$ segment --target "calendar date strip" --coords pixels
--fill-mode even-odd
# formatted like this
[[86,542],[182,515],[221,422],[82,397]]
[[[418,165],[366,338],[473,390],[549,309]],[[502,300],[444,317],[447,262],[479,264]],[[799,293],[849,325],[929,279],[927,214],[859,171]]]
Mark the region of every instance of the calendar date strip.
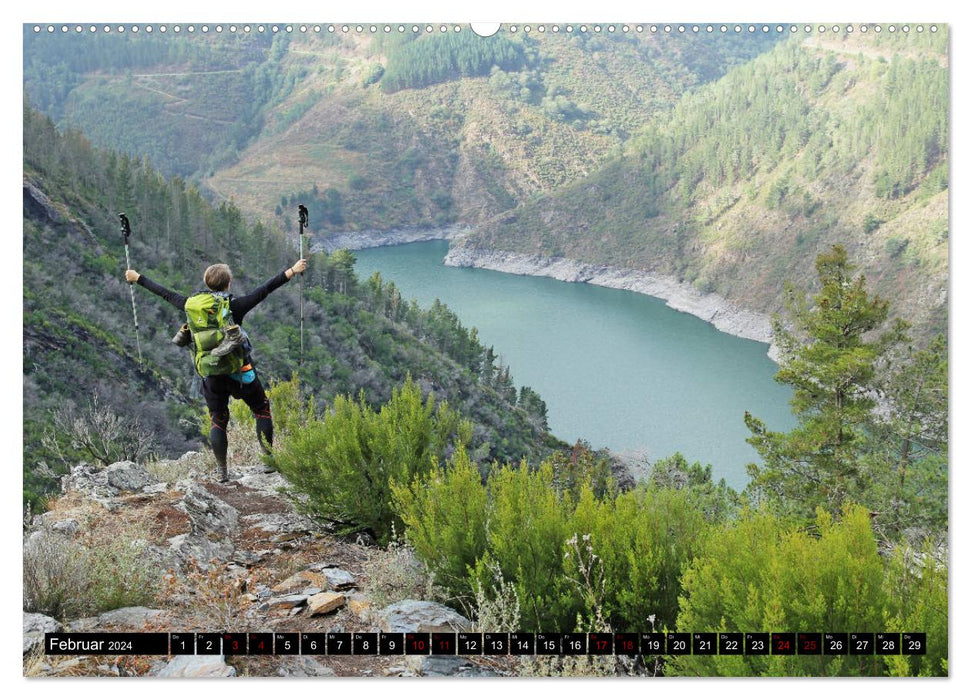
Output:
[[409,655],[513,656],[580,655],[674,656],[791,655],[797,656],[830,655],[925,655],[927,643],[926,633],[910,632],[792,632],[706,633],[662,632],[573,633],[467,632],[293,633],[170,632],[148,633],[64,633],[45,633],[45,654],[52,655],[376,655],[386,656]]

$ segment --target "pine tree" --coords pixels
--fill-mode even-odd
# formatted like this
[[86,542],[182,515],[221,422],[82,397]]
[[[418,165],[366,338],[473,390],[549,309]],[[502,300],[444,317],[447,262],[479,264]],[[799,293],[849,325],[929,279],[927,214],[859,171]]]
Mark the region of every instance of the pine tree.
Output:
[[774,336],[784,355],[776,380],[794,387],[794,395],[791,404],[800,424],[788,433],[771,432],[764,423],[746,412],[745,421],[753,436],[748,439],[764,460],[764,467],[752,464],[747,468],[752,479],[749,490],[759,500],[767,500],[783,511],[811,518],[817,506],[838,515],[844,503],[863,493],[865,477],[860,460],[866,447],[865,430],[875,406],[875,364],[892,347],[903,340],[906,324],[898,320],[891,329],[871,337],[888,319],[889,301],[867,294],[864,276],[852,277],[853,268],[840,245],[817,257],[816,268],[822,288],[809,304],[804,293],[787,284],[785,296],[793,327],[790,331],[777,319]]
[[920,537],[932,532],[946,531],[948,498],[948,351],[946,337],[940,334],[925,349],[907,348],[903,353],[889,353],[885,368],[881,367],[880,389],[888,402],[887,410],[881,414],[870,430],[871,446],[866,462],[873,481],[868,505],[876,512],[875,525],[888,539],[905,531]]

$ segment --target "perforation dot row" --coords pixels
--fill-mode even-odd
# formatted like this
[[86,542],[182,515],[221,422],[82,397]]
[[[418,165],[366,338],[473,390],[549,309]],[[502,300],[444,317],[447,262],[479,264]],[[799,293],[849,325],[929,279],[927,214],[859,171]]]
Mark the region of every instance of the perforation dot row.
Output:
[[[189,33],[278,33],[362,33],[443,33],[464,31],[461,25],[361,25],[306,25],[235,25],[181,24],[167,25],[33,25],[33,33],[120,33]],[[633,25],[568,24],[564,25],[509,25],[504,29],[511,33],[523,32],[580,33],[611,33],[622,32],[680,34],[723,33],[748,34],[791,33],[832,33],[875,32],[903,33],[928,31],[937,32],[938,26],[882,25],[785,25]]]

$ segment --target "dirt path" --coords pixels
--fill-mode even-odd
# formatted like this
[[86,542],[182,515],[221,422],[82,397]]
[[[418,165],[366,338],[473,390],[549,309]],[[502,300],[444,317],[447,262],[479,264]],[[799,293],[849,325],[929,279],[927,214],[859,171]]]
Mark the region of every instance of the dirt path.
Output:
[[[141,89],[156,93],[174,101],[163,106],[163,108],[172,113],[191,118],[211,122],[217,124],[230,125],[234,124],[234,121],[218,119],[208,116],[195,114],[190,112],[179,109],[180,105],[188,101],[187,99],[144,84],[140,81],[136,81],[135,86]],[[142,75],[132,77],[154,77],[156,76]],[[156,74],[159,75],[176,75],[174,74]],[[219,71],[222,72],[237,72],[235,71]]]
[[225,69],[227,70],[203,71],[177,72],[169,73],[132,74],[132,77],[173,77],[186,76],[205,75],[218,74],[237,73],[241,72],[241,69]]

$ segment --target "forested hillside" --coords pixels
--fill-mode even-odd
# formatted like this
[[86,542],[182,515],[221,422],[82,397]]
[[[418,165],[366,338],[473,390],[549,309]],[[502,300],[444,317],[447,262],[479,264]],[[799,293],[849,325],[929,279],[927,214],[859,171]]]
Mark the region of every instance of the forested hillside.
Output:
[[24,26],[24,88],[26,101],[51,117],[59,126],[80,129],[95,143],[137,157],[146,156],[168,176],[197,176],[234,161],[237,152],[262,130],[263,109],[286,93],[297,77],[279,74],[276,59],[285,51],[287,36],[212,34],[204,36],[118,33],[70,34],[55,36],[36,34]]
[[478,222],[592,171],[630,136],[673,105],[685,90],[712,80],[771,47],[777,37],[658,36],[647,33],[547,33],[502,32],[490,38],[475,37],[466,26],[459,32],[412,32],[410,25],[405,33],[207,33],[154,35],[49,36],[25,30],[25,91],[28,99],[62,126],[82,129],[95,143],[146,156],[166,174],[188,177],[260,219],[286,225],[286,201],[303,193],[314,195],[319,231]]
[[[246,223],[241,211],[231,204],[211,205],[180,178],[165,179],[145,161],[92,147],[79,131],[59,132],[47,117],[24,109],[24,446],[25,498],[35,500],[52,482],[35,469],[42,461],[52,470],[63,469],[66,461],[93,458],[63,435],[44,441],[57,418],[62,424],[91,408],[95,396],[101,406],[134,419],[155,438],[161,453],[171,455],[200,442],[198,413],[202,405],[193,392],[194,373],[188,356],[169,341],[184,319],[178,312],[138,287],[135,291],[143,363],[138,362],[129,288],[122,279],[126,261],[117,215],[125,211],[132,221],[131,254],[134,268],[171,288],[189,293],[202,287],[201,272],[212,262],[228,262],[234,271],[234,290],[246,291],[293,263],[298,252],[278,234],[260,223]],[[451,403],[475,422],[471,447],[483,455],[506,460],[544,453],[554,442],[546,432],[544,403],[529,387],[515,388],[509,368],[497,365],[495,351],[486,347],[443,304],[421,309],[379,278],[357,281],[350,252],[313,255],[305,281],[305,353],[300,367],[299,284],[293,282],[276,293],[248,317],[261,372],[272,381],[289,379],[298,370],[306,395],[314,394],[322,408],[338,393],[362,396],[378,405],[410,374],[423,390]]]
[[690,283],[703,292],[716,292],[754,310],[780,311],[782,281],[810,282],[810,258],[833,243],[844,243],[879,293],[894,300],[894,312],[911,319],[924,339],[947,327],[948,208],[948,75],[945,31],[933,36],[795,38],[685,96],[665,119],[647,127],[601,170],[484,224],[466,242],[471,245],[658,272]]

